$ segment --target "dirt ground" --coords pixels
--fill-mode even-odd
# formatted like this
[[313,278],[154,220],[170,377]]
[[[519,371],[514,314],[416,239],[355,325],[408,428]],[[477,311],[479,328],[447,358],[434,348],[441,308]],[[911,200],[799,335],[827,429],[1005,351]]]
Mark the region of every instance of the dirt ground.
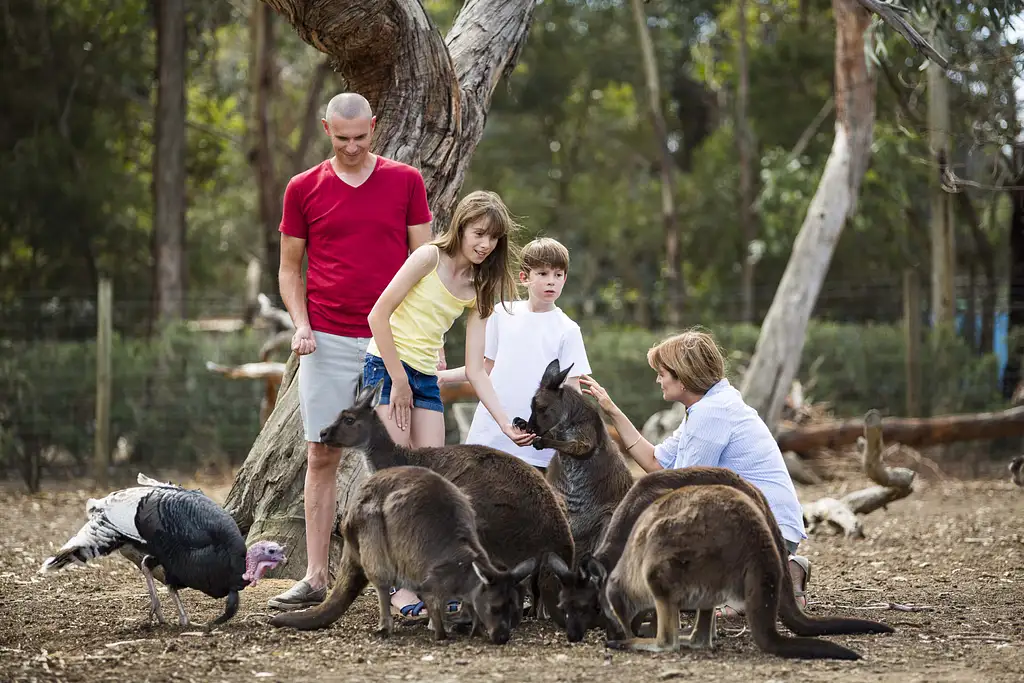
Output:
[[[600,632],[591,632],[585,643],[571,645],[550,625],[527,620],[505,647],[461,636],[437,645],[423,625],[402,624],[387,642],[371,635],[376,623],[376,599],[369,592],[329,630],[309,633],[276,630],[266,625],[266,599],[289,584],[285,581],[267,581],[244,593],[238,616],[209,636],[176,626],[148,627],[145,623],[148,601],[141,573],[120,555],[104,559],[92,567],[41,577],[34,574],[44,559],[83,523],[85,498],[101,492],[54,485],[36,497],[18,493],[14,483],[0,488],[0,524],[5,552],[0,553],[0,680],[9,681],[292,681],[365,681],[534,681],[543,682],[699,679],[705,682],[736,681],[952,682],[1022,680],[1024,665],[1024,618],[1020,606],[1024,593],[1024,492],[1005,480],[924,482],[911,497],[865,518],[866,539],[851,541],[826,533],[814,534],[800,549],[813,563],[808,612],[866,616],[895,626],[895,635],[832,638],[863,654],[861,662],[788,661],[761,653],[737,624],[719,622],[719,644],[713,652],[670,654],[622,653],[605,650]],[[218,614],[223,604],[188,590],[182,597],[192,620],[201,623]],[[856,480],[798,489],[804,503],[863,483]],[[207,492],[222,501],[228,488],[199,482]],[[173,603],[161,593],[165,616],[174,617]]]

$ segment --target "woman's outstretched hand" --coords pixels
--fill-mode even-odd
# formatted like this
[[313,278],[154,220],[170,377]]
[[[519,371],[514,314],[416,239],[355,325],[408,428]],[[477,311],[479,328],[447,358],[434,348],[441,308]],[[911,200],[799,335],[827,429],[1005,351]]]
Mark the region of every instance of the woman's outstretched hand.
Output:
[[582,393],[589,395],[594,397],[601,409],[608,413],[615,409],[615,405],[606,391],[601,385],[588,375],[580,375],[579,380]]

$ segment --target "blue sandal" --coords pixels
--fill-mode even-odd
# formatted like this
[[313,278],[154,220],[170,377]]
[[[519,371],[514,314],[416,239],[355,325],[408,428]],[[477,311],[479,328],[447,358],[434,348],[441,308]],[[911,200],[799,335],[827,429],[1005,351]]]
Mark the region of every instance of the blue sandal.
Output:
[[[406,605],[397,610],[399,616],[412,619],[422,619],[427,617],[425,611],[425,603],[421,600],[418,602]],[[458,611],[460,606],[458,601],[452,600],[447,603],[446,608],[446,612],[450,614]],[[392,587],[389,594],[393,595],[397,592],[397,588]],[[396,611],[392,604],[392,613]]]

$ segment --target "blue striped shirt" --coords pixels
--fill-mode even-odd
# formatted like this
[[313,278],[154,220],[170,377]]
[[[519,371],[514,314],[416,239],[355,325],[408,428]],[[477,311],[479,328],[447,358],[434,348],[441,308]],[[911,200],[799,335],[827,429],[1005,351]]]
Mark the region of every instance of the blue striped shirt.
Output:
[[774,514],[785,539],[797,543],[806,538],[801,507],[777,442],[756,411],[744,402],[739,391],[723,378],[686,411],[686,417],[674,433],[655,448],[655,457],[665,469],[692,466],[715,466],[730,469],[761,490]]

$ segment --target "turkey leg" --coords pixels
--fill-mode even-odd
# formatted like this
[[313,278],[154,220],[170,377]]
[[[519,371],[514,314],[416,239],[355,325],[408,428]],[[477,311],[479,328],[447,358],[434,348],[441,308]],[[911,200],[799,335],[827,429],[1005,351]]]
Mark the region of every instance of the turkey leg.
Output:
[[184,627],[189,625],[189,620],[186,613],[178,592],[176,588],[170,585],[168,589],[175,604],[178,614],[180,626]]
[[146,580],[147,586],[151,600],[151,605],[149,613],[150,622],[155,617],[160,624],[166,624],[165,620],[162,614],[161,606],[157,596],[154,579],[150,569],[147,564],[155,559],[148,555],[140,561],[139,566]]

